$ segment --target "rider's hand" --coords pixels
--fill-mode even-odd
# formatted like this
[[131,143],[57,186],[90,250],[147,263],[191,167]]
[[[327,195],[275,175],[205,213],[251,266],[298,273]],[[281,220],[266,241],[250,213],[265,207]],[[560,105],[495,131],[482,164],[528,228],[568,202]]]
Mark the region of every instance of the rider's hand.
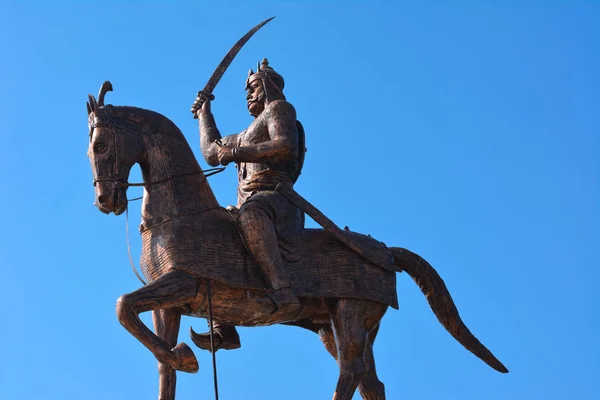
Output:
[[202,104],[201,108],[197,109],[196,114],[197,118],[198,117],[203,114],[210,114],[211,112],[211,105],[210,101],[207,101]]
[[199,117],[200,113],[211,112],[210,105],[210,101],[214,100],[214,95],[211,94],[207,96],[204,92],[200,91],[197,96],[191,108],[192,113],[193,113],[195,118]]
[[232,147],[224,146],[220,146],[218,152],[218,160],[221,165],[226,166],[230,163],[234,161],[234,148]]

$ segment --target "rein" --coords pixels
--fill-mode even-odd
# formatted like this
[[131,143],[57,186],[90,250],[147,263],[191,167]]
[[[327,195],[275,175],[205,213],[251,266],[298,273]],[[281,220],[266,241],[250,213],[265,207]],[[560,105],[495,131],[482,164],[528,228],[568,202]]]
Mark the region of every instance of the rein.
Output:
[[212,176],[225,170],[226,167],[215,167],[217,168],[212,168],[198,172],[194,172],[186,173],[170,177],[162,180],[145,183],[146,182],[138,183],[131,183],[127,182],[127,187],[139,187],[149,185],[153,185],[157,184],[164,183],[174,178],[199,174],[204,173],[206,177]]
[[[196,172],[190,172],[169,177],[161,180],[148,182],[131,183],[126,180],[118,178],[100,177],[96,178],[93,182],[93,187],[99,182],[114,182],[117,187],[142,187],[164,183],[176,178],[204,173],[206,177],[212,176],[225,170],[226,167],[218,167]],[[127,201],[133,201],[139,198],[135,198]]]
[[[192,175],[201,173],[199,172],[191,172],[193,173],[188,173],[175,176],[162,180],[145,183],[144,182],[140,183],[131,183],[127,182],[126,185],[128,187],[142,187],[142,186],[158,184],[166,182],[173,178]],[[200,171],[204,173],[207,178],[220,172],[224,171],[226,167],[218,167],[212,168],[205,170]],[[128,199],[128,202],[140,200],[144,197],[142,196],[131,199]]]

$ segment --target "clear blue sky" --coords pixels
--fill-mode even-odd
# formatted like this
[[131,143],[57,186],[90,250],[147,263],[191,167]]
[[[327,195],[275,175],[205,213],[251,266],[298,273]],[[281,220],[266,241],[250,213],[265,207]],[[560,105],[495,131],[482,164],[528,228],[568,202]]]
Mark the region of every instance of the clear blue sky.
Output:
[[[125,217],[104,216],[94,208],[87,145],[86,95],[97,92],[103,80],[112,80],[115,91],[107,95],[108,103],[149,108],[167,115],[182,129],[199,156],[197,126],[188,109],[225,52],[249,28],[267,17],[277,15],[240,53],[217,88],[213,110],[222,133],[242,131],[251,120],[245,108],[243,84],[248,69],[264,56],[287,79],[286,91],[307,131],[307,160],[296,189],[340,225],[369,234],[390,245],[409,248],[429,260],[444,278],[467,325],[510,369],[510,375],[498,374],[461,347],[439,324],[415,284],[403,273],[398,280],[400,310],[386,314],[375,348],[379,376],[386,386],[388,399],[600,399],[600,322],[597,309],[600,278],[600,73],[600,3],[595,1],[543,1],[490,2],[298,2],[172,2],[14,2],[0,1],[0,167],[2,226],[0,230],[1,390],[5,399],[153,399],[157,392],[156,362],[151,353],[121,327],[115,316],[115,299],[140,285],[129,268],[125,238]],[[338,368],[314,334],[290,327],[241,328],[242,349],[218,353],[221,399],[331,399]],[[197,375],[178,374],[178,399],[213,399],[210,355],[196,348],[201,368]],[[232,168],[210,180],[221,205],[235,204],[236,171]],[[189,343],[188,326],[203,331],[205,320],[183,318],[180,339]],[[139,221],[139,202],[131,205],[130,224],[135,228]],[[136,261],[140,250],[138,232],[132,228],[132,247]]]

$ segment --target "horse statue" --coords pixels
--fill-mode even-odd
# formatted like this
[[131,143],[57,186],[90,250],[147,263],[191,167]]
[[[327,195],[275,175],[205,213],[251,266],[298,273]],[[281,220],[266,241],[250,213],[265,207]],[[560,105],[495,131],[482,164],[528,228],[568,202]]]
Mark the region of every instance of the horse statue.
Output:
[[[443,281],[433,267],[417,254],[401,247],[389,247],[369,236],[345,230],[347,237],[371,255],[379,254],[382,259],[389,256],[391,268],[383,268],[352,249],[323,229],[303,229],[299,238],[295,257],[287,261],[291,278],[300,300],[300,310],[263,313],[249,306],[248,295],[261,296],[268,291],[259,269],[248,255],[229,210],[220,206],[188,142],[178,127],[166,117],[154,111],[130,106],[116,106],[104,103],[106,92],[113,89],[109,82],[104,82],[97,99],[91,94],[87,104],[89,131],[89,156],[94,179],[96,206],[102,213],[120,215],[128,208],[127,189],[134,184],[128,182],[130,170],[136,162],[141,168],[143,182],[142,221],[140,228],[142,241],[141,270],[148,283],[138,289],[119,298],[116,307],[119,323],[155,355],[159,362],[159,400],[175,399],[176,370],[195,374],[199,367],[193,351],[184,343],[177,344],[181,315],[208,318],[238,326],[267,326],[278,324],[297,326],[318,333],[328,352],[338,361],[339,375],[333,400],[351,400],[357,388],[364,399],[385,399],[384,385],[378,379],[375,367],[373,347],[381,321],[389,306],[397,310],[396,273],[406,272],[420,288],[439,321],[458,342],[495,370],[506,374],[509,370],[466,328]],[[155,334],[140,320],[139,313],[153,311]]]

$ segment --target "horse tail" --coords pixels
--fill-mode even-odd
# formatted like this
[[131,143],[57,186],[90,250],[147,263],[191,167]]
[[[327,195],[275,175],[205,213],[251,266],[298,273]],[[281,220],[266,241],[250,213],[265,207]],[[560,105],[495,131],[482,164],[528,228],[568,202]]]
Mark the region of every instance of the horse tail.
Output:
[[395,264],[410,275],[426,297],[431,308],[439,321],[452,336],[463,346],[487,364],[499,372],[508,373],[508,369],[473,335],[463,322],[447,288],[444,282],[437,272],[428,262],[418,255],[404,248],[390,248],[393,254]]

